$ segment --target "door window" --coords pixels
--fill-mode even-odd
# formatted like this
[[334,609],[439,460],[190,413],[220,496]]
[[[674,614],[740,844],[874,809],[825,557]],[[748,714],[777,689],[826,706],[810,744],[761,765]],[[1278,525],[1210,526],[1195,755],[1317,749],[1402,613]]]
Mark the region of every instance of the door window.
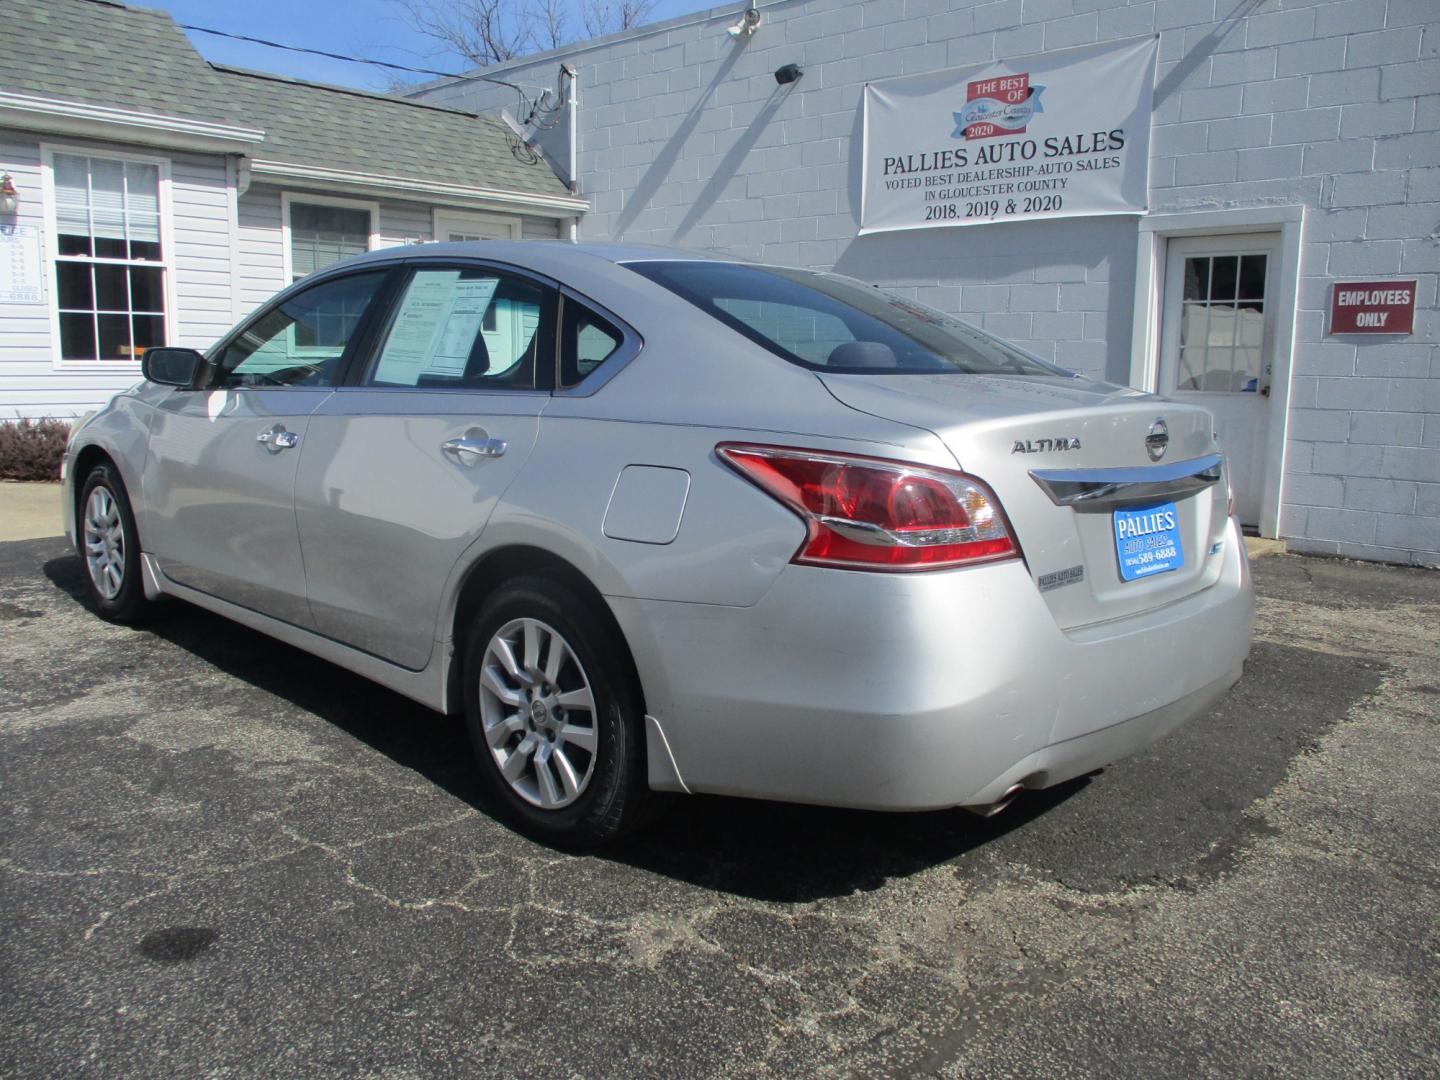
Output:
[[1265,292],[1268,258],[1265,253],[1188,256],[1184,262],[1182,303],[1180,315],[1177,390],[1210,393],[1255,393],[1262,387],[1265,316]]
[[236,387],[334,385],[338,380],[341,361],[365,312],[387,274],[383,270],[329,280],[294,295],[270,308],[248,325],[226,347],[220,359],[221,386]]
[[526,279],[484,267],[417,269],[407,286],[364,381],[372,386],[456,389],[548,389],[553,358],[553,332],[556,295],[552,290]]

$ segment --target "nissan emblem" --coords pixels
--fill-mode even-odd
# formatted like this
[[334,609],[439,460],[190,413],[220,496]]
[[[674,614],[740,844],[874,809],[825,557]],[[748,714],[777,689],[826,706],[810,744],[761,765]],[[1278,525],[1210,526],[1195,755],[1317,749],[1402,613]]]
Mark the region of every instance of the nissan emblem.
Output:
[[1146,451],[1151,460],[1157,462],[1162,459],[1166,452],[1169,441],[1168,427],[1162,417],[1157,417],[1150,427],[1145,440]]

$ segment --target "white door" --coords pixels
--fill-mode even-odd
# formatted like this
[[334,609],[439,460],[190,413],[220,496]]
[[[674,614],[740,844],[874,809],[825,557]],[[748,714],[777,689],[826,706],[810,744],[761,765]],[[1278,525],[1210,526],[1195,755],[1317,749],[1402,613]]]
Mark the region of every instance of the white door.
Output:
[[1279,234],[1252,235],[1171,239],[1168,244],[1162,315],[1158,392],[1178,400],[1202,405],[1214,413],[1220,444],[1226,455],[1238,515],[1243,526],[1259,526],[1268,465],[1266,456],[1271,384],[1274,367],[1273,305],[1279,268]]

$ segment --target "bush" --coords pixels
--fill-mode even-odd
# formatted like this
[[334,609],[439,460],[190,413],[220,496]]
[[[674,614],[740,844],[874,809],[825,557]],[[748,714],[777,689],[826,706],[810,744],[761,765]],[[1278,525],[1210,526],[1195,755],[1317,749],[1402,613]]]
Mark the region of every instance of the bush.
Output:
[[0,423],[0,479],[57,482],[70,428],[69,422],[55,419],[23,420]]

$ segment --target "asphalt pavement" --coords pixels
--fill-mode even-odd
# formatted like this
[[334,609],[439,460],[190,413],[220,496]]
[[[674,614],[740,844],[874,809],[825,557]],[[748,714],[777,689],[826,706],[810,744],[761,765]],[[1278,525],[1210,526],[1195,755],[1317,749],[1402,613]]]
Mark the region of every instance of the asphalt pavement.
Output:
[[508,832],[485,812],[461,727],[361,679],[222,619],[177,603],[143,630],[105,625],[80,602],[82,568],[60,539],[0,543],[0,1073],[8,1077],[648,1077],[1434,1075],[1440,1072],[1440,573],[1277,555],[1256,560],[1261,620],[1246,677],[1226,701],[1146,754],[1048,792],[1028,794],[995,820],[954,812],[884,815],[708,798],[682,800],[655,830],[601,856],[564,856]]

